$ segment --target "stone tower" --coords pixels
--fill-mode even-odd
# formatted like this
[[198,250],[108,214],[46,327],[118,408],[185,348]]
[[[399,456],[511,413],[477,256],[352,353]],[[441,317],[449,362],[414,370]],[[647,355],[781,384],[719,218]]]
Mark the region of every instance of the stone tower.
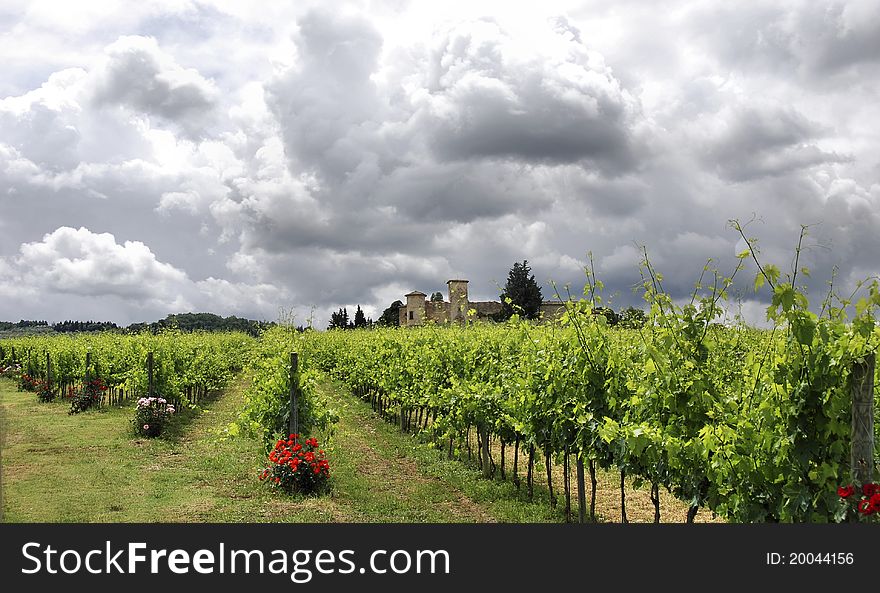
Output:
[[468,293],[468,280],[450,280],[447,282],[448,290],[448,296],[450,305],[449,312],[449,319],[450,323],[464,323],[467,318],[467,313],[469,308]]
[[406,305],[406,325],[411,326],[422,325],[424,321],[425,311],[425,300],[426,294],[419,291],[414,291],[405,295],[407,300]]

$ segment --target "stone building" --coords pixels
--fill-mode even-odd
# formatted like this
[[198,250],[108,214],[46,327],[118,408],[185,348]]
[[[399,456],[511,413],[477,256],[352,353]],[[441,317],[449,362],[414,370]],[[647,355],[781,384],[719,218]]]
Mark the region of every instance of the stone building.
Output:
[[[429,301],[425,293],[418,291],[409,292],[406,296],[406,303],[399,307],[399,326],[416,326],[424,324],[426,321],[440,324],[451,323],[462,323],[466,320],[489,320],[503,309],[499,301],[470,301],[468,297],[468,280],[454,279],[447,281],[448,301]],[[564,301],[544,301],[540,307],[541,319],[551,319],[557,317],[564,309]]]

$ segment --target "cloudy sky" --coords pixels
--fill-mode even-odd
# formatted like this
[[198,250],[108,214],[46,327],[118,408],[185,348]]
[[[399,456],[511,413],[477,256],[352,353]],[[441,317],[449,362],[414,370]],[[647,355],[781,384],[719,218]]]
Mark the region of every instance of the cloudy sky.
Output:
[[[734,3],[717,1],[443,2],[254,2],[224,1],[56,2],[12,0],[0,6],[0,319],[98,319],[126,323],[156,319],[173,312],[204,311],[275,320],[281,308],[325,326],[330,309],[361,304],[372,317],[410,290],[442,291],[448,278],[469,278],[472,300],[495,299],[513,262],[528,259],[548,298],[550,280],[582,289],[585,255],[592,251],[598,274],[619,307],[640,301],[630,288],[638,278],[639,245],[645,245],[673,296],[687,294],[708,257],[728,272],[743,244],[726,221],[757,219],[748,229],[762,244],[762,257],[786,269],[802,223],[813,225],[803,262],[814,269],[817,290],[836,264],[841,286],[880,271],[880,1],[785,1]],[[760,317],[760,299],[743,289],[744,312]]]

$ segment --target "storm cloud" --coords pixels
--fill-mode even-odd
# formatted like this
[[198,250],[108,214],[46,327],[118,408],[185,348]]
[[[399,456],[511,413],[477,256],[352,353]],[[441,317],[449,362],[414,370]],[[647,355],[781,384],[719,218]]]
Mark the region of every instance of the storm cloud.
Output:
[[[743,245],[728,220],[752,221],[747,231],[761,241],[762,257],[786,269],[802,225],[811,225],[802,263],[814,268],[814,297],[836,265],[842,286],[880,271],[880,130],[874,124],[880,117],[880,6],[875,2],[660,3],[632,1],[622,3],[566,2],[545,6],[349,2],[331,7],[316,2],[251,6],[202,1],[175,5],[111,2],[99,10],[72,5],[14,4],[3,11],[6,76],[0,86],[0,319],[102,318],[125,324],[190,310],[274,319],[282,308],[323,327],[332,309],[359,304],[373,317],[409,290],[443,291],[449,277],[468,277],[473,300],[495,299],[513,263],[527,258],[548,299],[554,283],[580,293],[589,252],[614,307],[638,303],[639,264],[645,248],[672,295],[686,299],[707,260],[729,274]],[[734,287],[748,317],[759,319],[764,296],[751,294],[745,280]]]

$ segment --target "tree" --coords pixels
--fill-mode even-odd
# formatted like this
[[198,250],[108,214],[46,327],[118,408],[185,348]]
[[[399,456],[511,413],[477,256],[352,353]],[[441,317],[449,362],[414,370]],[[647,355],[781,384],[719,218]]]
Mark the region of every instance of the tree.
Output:
[[336,328],[341,329],[349,329],[349,317],[347,312],[347,308],[340,308],[338,311],[331,314],[331,320],[328,329],[332,329]]
[[599,314],[603,315],[606,319],[609,326],[613,326],[617,325],[620,319],[617,313],[612,309],[608,307],[596,307],[593,312],[595,314]]
[[506,285],[500,297],[502,306],[499,319],[504,320],[508,319],[515,313],[528,319],[534,319],[538,317],[543,299],[540,287],[536,283],[534,276],[530,274],[530,269],[526,259],[521,263],[515,263],[509,273]]
[[354,323],[353,325],[355,329],[367,327],[367,321],[365,315],[358,304],[354,319]]
[[628,328],[633,328],[633,329],[642,327],[646,321],[646,313],[641,309],[633,307],[629,307],[620,313],[620,326]]
[[444,299],[442,293],[438,291],[433,293],[430,298],[431,303],[432,302],[440,302],[440,303],[444,302]]
[[399,308],[404,305],[401,300],[396,300],[387,308],[383,312],[378,321],[379,324],[384,326],[393,327],[399,326]]

